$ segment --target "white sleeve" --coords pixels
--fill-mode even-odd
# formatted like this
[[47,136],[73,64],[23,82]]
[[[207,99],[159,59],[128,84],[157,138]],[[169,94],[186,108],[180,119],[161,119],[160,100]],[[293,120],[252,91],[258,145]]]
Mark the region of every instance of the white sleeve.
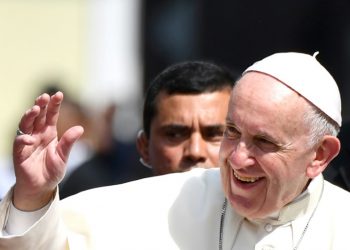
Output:
[[59,198],[57,189],[51,202],[44,207],[34,212],[24,212],[15,208],[12,203],[13,191],[12,188],[0,203],[0,250],[46,250],[50,249],[61,250],[66,250],[68,246],[67,238],[68,236],[66,228],[61,218],[61,215],[59,207]]
[[3,230],[2,235],[5,236],[9,236],[20,235],[24,233],[32,226],[46,213],[50,206],[52,202],[51,200],[47,205],[40,209],[35,211],[30,212],[26,212],[19,210],[14,206],[12,202],[11,203],[7,221]]

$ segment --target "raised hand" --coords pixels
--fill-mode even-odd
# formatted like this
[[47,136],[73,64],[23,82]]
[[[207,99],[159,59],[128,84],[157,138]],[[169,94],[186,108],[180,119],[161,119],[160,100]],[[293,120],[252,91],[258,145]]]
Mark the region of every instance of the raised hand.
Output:
[[80,126],[76,126],[69,129],[64,133],[59,141],[57,137],[57,122],[61,103],[63,99],[63,93],[59,92],[50,97],[48,94],[43,94],[35,100],[35,105],[23,115],[19,124],[19,130],[23,133],[15,137],[13,148],[13,156],[16,178],[13,201],[15,206],[20,210],[29,211],[38,209],[46,205],[51,199],[57,185],[62,179],[65,173],[66,164],[71,148],[76,140],[82,135],[84,129]]

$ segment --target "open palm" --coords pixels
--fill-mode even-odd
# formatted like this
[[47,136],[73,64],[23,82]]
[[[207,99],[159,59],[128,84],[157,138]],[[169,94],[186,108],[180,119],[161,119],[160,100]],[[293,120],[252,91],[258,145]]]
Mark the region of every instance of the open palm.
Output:
[[34,106],[23,115],[18,127],[24,134],[16,137],[14,142],[13,151],[13,157],[16,176],[16,182],[14,190],[14,205],[18,208],[24,210],[34,210],[46,204],[51,198],[57,185],[64,176],[66,164],[70,150],[75,141],[82,135],[83,131],[82,127],[78,126],[68,129],[63,135],[59,141],[57,137],[57,122],[61,103],[63,99],[63,94],[59,92],[50,97],[47,93],[36,98]]

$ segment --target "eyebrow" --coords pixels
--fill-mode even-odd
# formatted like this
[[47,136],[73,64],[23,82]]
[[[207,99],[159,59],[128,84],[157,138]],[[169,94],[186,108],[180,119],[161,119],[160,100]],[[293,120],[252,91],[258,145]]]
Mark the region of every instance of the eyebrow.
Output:
[[177,124],[164,124],[166,125],[162,125],[161,128],[162,129],[173,129],[175,130],[180,129],[184,129],[189,127],[187,125]]

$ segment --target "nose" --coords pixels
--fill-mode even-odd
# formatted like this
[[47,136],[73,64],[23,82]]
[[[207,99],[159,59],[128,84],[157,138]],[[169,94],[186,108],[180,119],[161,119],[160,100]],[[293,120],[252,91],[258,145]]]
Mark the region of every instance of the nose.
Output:
[[253,165],[254,163],[254,159],[252,156],[249,146],[245,143],[241,141],[236,144],[231,151],[228,156],[228,161],[233,168],[238,169]]
[[206,143],[205,141],[199,133],[193,133],[190,137],[188,141],[188,143],[186,143],[184,155],[189,159],[195,163],[205,162],[207,158],[206,151]]

